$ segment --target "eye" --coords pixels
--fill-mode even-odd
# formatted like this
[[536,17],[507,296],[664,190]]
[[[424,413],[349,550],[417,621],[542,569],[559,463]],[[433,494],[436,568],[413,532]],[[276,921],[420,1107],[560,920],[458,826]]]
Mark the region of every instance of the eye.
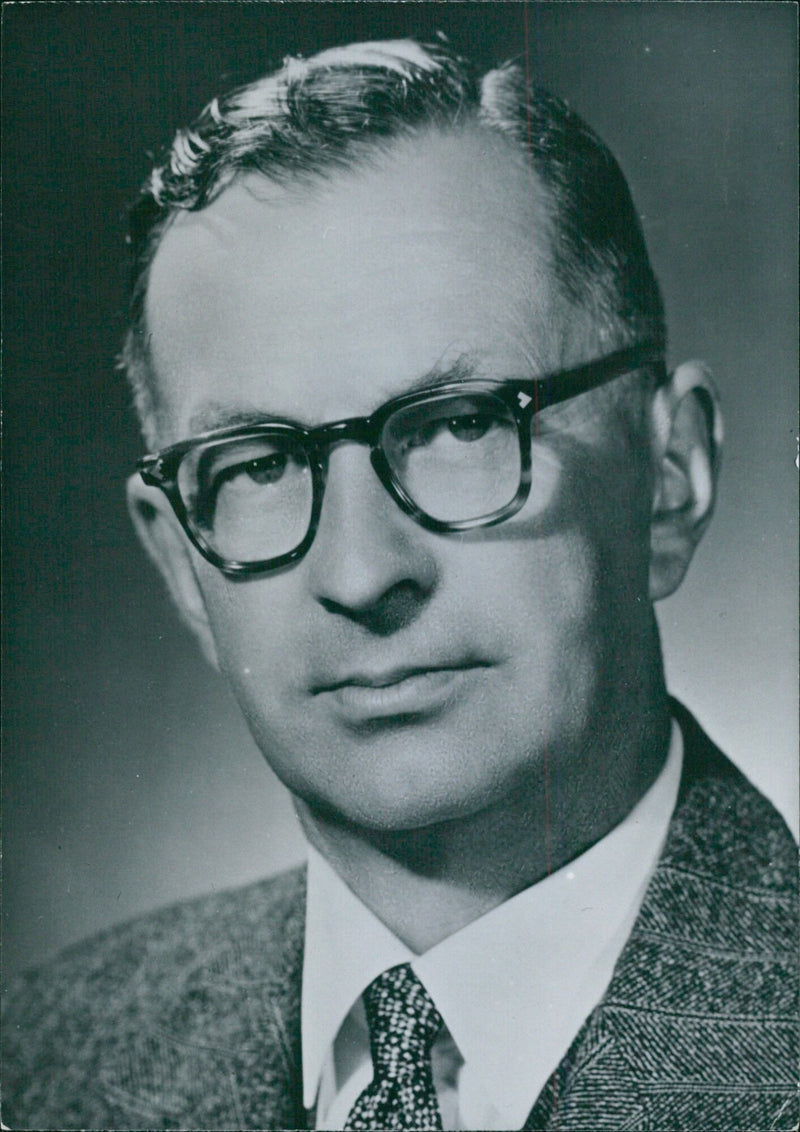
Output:
[[456,415],[436,417],[418,424],[410,430],[403,439],[402,448],[406,450],[428,447],[446,440],[450,437],[462,443],[474,442],[484,438],[491,429],[499,423],[495,414],[485,412],[473,411]]
[[476,441],[482,438],[496,422],[494,418],[487,414],[473,414],[450,418],[447,422],[447,427],[455,439],[464,442]]
[[224,463],[225,455],[218,457],[215,466],[203,469],[203,481],[205,491],[215,495],[225,488],[244,490],[251,486],[268,486],[276,484],[287,474],[292,457],[291,452],[273,451],[245,459],[235,458],[234,454],[230,454],[228,463]]
[[288,453],[276,453],[254,459],[226,470],[226,478],[230,479],[234,476],[240,474],[246,475],[251,481],[258,485],[268,485],[278,482],[285,474],[289,460]]

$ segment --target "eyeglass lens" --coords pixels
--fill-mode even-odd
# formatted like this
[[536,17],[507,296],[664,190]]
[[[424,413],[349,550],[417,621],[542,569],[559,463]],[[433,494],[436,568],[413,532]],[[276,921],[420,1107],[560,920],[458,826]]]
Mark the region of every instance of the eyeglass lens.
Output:
[[192,450],[182,462],[178,473],[178,485],[191,522],[207,544],[223,558],[243,562],[263,561],[292,551],[305,537],[311,520],[313,497],[312,473],[308,455],[294,438],[282,436],[259,436],[222,440]]
[[[487,392],[471,394],[447,394],[397,409],[384,423],[379,442],[394,481],[417,508],[433,519],[443,522],[463,522],[489,516],[513,500],[520,486],[521,464],[517,425],[512,412],[502,400]],[[179,467],[178,484],[190,521],[207,544],[222,557],[243,563],[264,561],[292,552],[306,537],[313,513],[313,479],[311,458],[301,437],[278,433],[212,441],[189,452]]]
[[505,506],[516,495],[520,480],[520,454],[517,427],[512,413],[502,401],[489,394],[450,395],[402,408],[390,417],[383,428],[382,447],[395,478],[418,507],[430,517],[445,522],[461,522],[484,517]]

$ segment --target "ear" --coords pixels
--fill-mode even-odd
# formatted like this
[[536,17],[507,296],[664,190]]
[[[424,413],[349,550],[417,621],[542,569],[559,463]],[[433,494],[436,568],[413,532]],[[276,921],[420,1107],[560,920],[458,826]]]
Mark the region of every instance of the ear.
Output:
[[713,512],[720,463],[723,428],[718,395],[709,371],[701,362],[691,361],[678,367],[665,385],[657,390],[652,405],[652,429],[655,463],[654,497],[651,524],[650,598],[653,602],[667,597],[679,587]]
[[197,639],[206,658],[215,668],[219,668],[217,653],[196,571],[195,552],[177,520],[167,499],[159,489],[146,485],[137,473],[129,478],[127,486],[127,503],[134,527],[147,553],[161,573],[182,619]]

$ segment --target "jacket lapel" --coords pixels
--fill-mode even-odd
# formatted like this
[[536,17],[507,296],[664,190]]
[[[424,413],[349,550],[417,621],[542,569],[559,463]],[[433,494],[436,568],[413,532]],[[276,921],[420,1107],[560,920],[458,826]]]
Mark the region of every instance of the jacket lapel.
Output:
[[[794,1088],[789,1076],[783,1082],[774,1066],[792,1066],[796,1007],[791,1004],[796,941],[790,898],[765,886],[747,861],[764,858],[764,850],[745,843],[778,823],[767,804],[709,741],[683,707],[672,704],[684,735],[684,768],[678,802],[666,844],[631,935],[619,959],[611,984],[534,1106],[525,1127],[566,1132],[647,1129],[791,1127],[791,1123],[772,1123],[791,1101]],[[763,809],[760,823],[744,810]],[[786,950],[775,949],[782,936]]]
[[276,955],[273,951],[268,973],[263,970],[263,948],[251,967],[252,954],[243,957],[240,971],[243,977],[235,992],[236,999],[233,1008],[247,1011],[252,1038],[233,1071],[239,1092],[243,1128],[306,1128],[302,1098],[302,1071],[300,1035],[300,996],[302,972],[305,914],[305,873],[299,879],[296,899],[287,906],[279,926],[284,945]]
[[135,1028],[131,1038],[104,1050],[97,1072],[97,1086],[118,1122],[108,1127],[219,1128],[303,1128],[300,1043],[300,996],[305,910],[305,875],[303,870],[231,896],[232,915],[222,915],[216,930],[205,932],[201,944],[176,953],[172,943],[168,962],[156,963],[156,976],[143,976],[133,1005]]

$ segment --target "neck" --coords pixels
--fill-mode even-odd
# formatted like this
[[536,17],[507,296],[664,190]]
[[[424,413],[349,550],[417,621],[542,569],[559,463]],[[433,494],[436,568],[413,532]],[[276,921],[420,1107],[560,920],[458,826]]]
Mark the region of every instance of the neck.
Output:
[[410,949],[420,954],[526,888],[562,867],[602,838],[622,820],[653,783],[665,760],[669,744],[670,722],[666,693],[660,680],[660,695],[624,729],[609,724],[608,713],[571,766],[590,768],[581,781],[564,784],[561,774],[549,777],[547,768],[524,790],[515,789],[503,804],[459,819],[410,830],[378,830],[358,827],[321,813],[305,802],[296,801],[299,818],[310,843],[327,859],[352,890]]

